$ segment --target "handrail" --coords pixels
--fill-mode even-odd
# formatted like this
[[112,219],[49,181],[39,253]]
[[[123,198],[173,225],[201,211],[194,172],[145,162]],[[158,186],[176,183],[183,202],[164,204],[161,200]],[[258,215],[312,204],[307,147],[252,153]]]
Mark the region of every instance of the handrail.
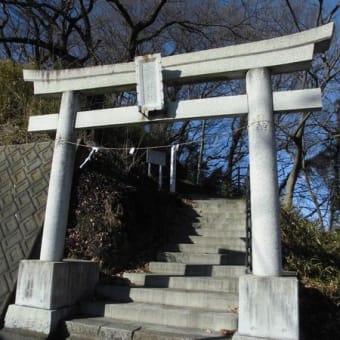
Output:
[[252,273],[252,237],[251,218],[251,210],[250,189],[250,185],[249,166],[248,169],[246,180],[246,273]]

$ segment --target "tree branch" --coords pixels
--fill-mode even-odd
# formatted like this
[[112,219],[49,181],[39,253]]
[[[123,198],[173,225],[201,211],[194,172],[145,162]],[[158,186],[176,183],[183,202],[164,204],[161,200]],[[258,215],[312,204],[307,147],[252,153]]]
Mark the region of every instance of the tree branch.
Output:
[[118,9],[122,15],[125,20],[132,29],[135,26],[133,22],[131,17],[126,9],[121,3],[119,0],[106,0],[107,2],[115,4]]
[[56,46],[52,43],[48,43],[41,40],[32,38],[24,37],[18,37],[12,36],[14,37],[0,37],[0,43],[8,43],[23,44],[37,46],[44,48],[50,51],[55,53],[60,57],[62,57],[72,62],[78,61],[79,59],[69,54],[64,50],[59,47]]
[[322,19],[321,14],[322,16],[323,4],[323,0],[319,0],[319,5],[317,18],[316,22],[316,26],[319,26],[317,25],[321,24]]
[[140,31],[153,24],[157,17],[160,11],[163,7],[166,4],[167,0],[161,0],[161,1],[154,11],[149,17],[149,18],[144,21],[141,22],[136,25],[137,30]]
[[300,26],[299,26],[297,18],[293,9],[290,3],[290,0],[285,0],[288,7],[291,15],[296,26],[299,32],[300,30],[301,32]]

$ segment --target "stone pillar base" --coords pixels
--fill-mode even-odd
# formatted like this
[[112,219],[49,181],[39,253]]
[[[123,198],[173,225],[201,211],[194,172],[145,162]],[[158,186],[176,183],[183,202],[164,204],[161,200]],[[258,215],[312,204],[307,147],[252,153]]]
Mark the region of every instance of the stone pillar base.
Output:
[[238,332],[233,335],[232,340],[280,340],[283,338],[271,338],[257,337],[244,335],[240,335]]
[[234,335],[233,340],[262,340],[266,339],[277,340],[299,340],[299,334],[298,294],[298,280],[294,277],[262,277],[251,275],[240,276],[239,291],[239,321],[238,332]]
[[45,334],[50,334],[55,331],[60,321],[76,311],[75,304],[80,300],[92,295],[99,278],[99,272],[97,263],[86,261],[74,261],[50,262],[35,260],[24,260],[20,262],[15,304],[9,306],[8,310],[5,317],[5,328],[27,330]]
[[23,306],[15,304],[10,305],[7,311],[5,321],[5,328],[7,329],[12,328],[10,329],[26,330],[44,334],[48,335],[52,333],[57,329],[60,320],[64,319],[75,312],[74,308],[70,307],[61,308],[59,309],[49,310],[38,308]]

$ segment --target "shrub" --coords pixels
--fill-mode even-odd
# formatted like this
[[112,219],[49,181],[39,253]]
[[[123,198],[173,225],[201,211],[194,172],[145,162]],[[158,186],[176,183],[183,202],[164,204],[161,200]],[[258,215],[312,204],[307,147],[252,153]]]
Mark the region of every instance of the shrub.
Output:
[[339,230],[328,232],[318,229],[315,224],[302,218],[295,212],[282,210],[281,219],[284,266],[286,270],[296,271],[301,282],[299,304],[300,302],[300,314],[301,318],[300,322],[302,335],[302,339],[310,340],[315,339],[331,340],[340,338],[339,322],[340,322],[339,304],[340,280],[340,260],[339,256],[340,238],[340,234]]

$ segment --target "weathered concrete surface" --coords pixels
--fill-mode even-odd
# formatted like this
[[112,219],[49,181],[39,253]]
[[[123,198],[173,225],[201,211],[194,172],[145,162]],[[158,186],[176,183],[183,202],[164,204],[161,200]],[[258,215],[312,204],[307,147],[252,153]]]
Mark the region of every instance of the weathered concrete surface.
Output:
[[41,249],[40,259],[44,261],[61,261],[64,251],[64,243],[68,217],[69,205],[72,184],[75,155],[76,151],[74,125],[76,113],[79,108],[79,98],[77,94],[71,92],[67,92],[62,94],[55,146],[53,156],[46,208]]
[[71,335],[71,339],[78,335],[80,340],[88,337],[93,339],[110,340],[108,339],[131,340],[181,340],[216,339],[228,339],[224,337],[219,333],[208,331],[209,330],[200,332],[196,329],[191,329],[175,328],[167,326],[160,326],[155,324],[124,321],[115,319],[99,317],[93,318],[76,319],[65,322],[67,330]]
[[232,336],[232,340],[282,340],[277,338],[276,339],[270,338],[258,337],[254,337],[250,336],[240,335],[239,333],[235,333],[233,337]]
[[153,287],[164,287],[177,289],[192,290],[196,290],[216,292],[238,292],[238,277],[212,277],[196,276],[198,277],[189,276],[187,277],[183,276],[165,275],[153,273],[143,273],[125,272],[124,277],[138,286]]
[[[239,321],[238,332],[240,336],[248,336],[252,339],[262,338],[269,339],[282,339],[299,340],[299,323],[298,300],[298,280],[294,277],[262,277],[250,275],[240,276],[239,291]],[[237,339],[248,339],[248,338],[236,338]]]
[[[248,69],[262,67],[270,67],[273,73],[290,72],[309,68],[314,52],[321,52],[327,50],[335,25],[331,23],[316,28],[294,34],[268,40],[213,49],[162,58],[163,72],[163,78],[165,82],[186,82],[194,80],[202,81],[207,79],[228,78],[243,78]],[[35,94],[43,94],[70,91],[77,91],[93,89],[108,89],[125,87],[132,88],[136,85],[135,66],[134,62],[112,65],[98,66],[72,70],[44,71],[24,70],[24,80],[29,81],[34,81],[34,88]]]
[[149,267],[150,271],[161,274],[181,275],[200,276],[224,277],[235,276],[239,276],[245,274],[246,270],[245,266],[221,265],[190,264],[171,262],[159,262],[150,262]]
[[245,251],[230,251],[230,254],[215,254],[197,253],[175,252],[162,252],[157,255],[157,260],[162,261],[174,263],[181,263],[191,265],[245,265]]
[[6,314],[5,323],[5,329],[11,329],[23,331],[25,330],[32,331],[48,335],[52,332],[58,327],[60,320],[64,319],[75,311],[72,307],[67,307],[58,309],[50,310],[18,305],[10,305]]
[[12,292],[15,288],[19,264],[20,260],[30,257],[34,246],[42,228],[44,216],[53,149],[54,142],[43,142],[31,144],[0,146],[0,237],[1,241],[0,254],[0,323]]
[[144,114],[148,116],[149,112],[164,109],[164,95],[163,86],[161,58],[161,54],[156,54],[146,56],[140,56],[135,58],[136,73],[137,89],[137,100],[140,111]]
[[[115,284],[99,285],[96,290],[96,300],[80,303],[80,313],[84,315],[101,316],[108,320],[113,318],[116,323],[119,319],[123,323],[128,321],[141,326],[141,330],[135,331],[133,339],[205,339],[211,335],[220,338],[221,330],[235,331],[237,327],[238,287],[238,276],[245,274],[244,259],[244,248],[242,265],[237,266],[238,258],[233,250],[227,256],[233,265],[225,266],[220,264],[222,258],[216,247],[211,254],[202,253],[206,249],[202,245],[201,252],[193,253],[180,251],[172,253],[169,260],[174,262],[151,262],[149,268],[152,273],[128,273]],[[196,235],[195,228],[190,223],[190,216],[193,222],[197,216],[204,216],[211,211],[211,201],[207,199],[205,205],[202,198],[199,203],[194,201],[192,206],[181,207],[177,213],[180,218],[178,229],[185,233],[181,242],[190,242],[187,246],[199,246],[206,243],[203,239],[207,239],[208,246],[215,244],[216,239],[208,236],[193,236],[202,244],[192,244],[189,235]],[[245,204],[239,200],[224,200],[218,200],[218,205],[213,214],[217,216],[226,213],[235,213],[237,223],[240,216],[245,217]],[[152,323],[159,331],[152,333],[145,329],[145,325]],[[244,241],[236,238],[231,243],[227,243],[226,247],[232,246],[239,241],[241,246]],[[210,230],[215,230],[218,224],[210,224]],[[178,263],[183,260],[199,264]],[[224,225],[223,230],[230,230],[228,225]],[[185,231],[182,223],[188,223]],[[183,215],[189,218],[183,222]],[[212,261],[219,264],[207,264]],[[239,229],[245,229],[243,224]],[[175,243],[175,247],[182,244]],[[83,336],[87,334],[85,328]]]
[[25,329],[48,334],[54,331],[57,326],[59,321],[69,315],[73,310],[76,302],[92,295],[99,276],[99,272],[97,263],[86,261],[74,261],[52,262],[33,260],[25,260],[20,263],[15,305],[10,305],[5,318],[5,328]]
[[254,275],[271,276],[280,276],[282,269],[281,250],[280,223],[277,170],[275,136],[273,116],[273,103],[270,74],[269,70],[262,68],[249,70],[246,79],[249,112],[248,117],[249,155],[250,181],[251,219],[252,237],[252,267]]
[[[34,332],[35,331],[21,330],[22,331],[10,329],[4,329],[4,328],[0,330],[0,339],[3,340],[44,340],[47,338],[46,334]],[[49,337],[49,340],[61,340],[61,338]]]
[[55,309],[75,304],[80,299],[91,295],[99,278],[98,263],[87,261],[76,261],[52,262],[33,260],[25,260],[20,262],[15,304],[47,309]]
[[159,304],[165,304],[169,306],[191,307],[225,311],[238,307],[238,294],[234,292],[217,292],[205,290],[198,291],[194,289],[189,290],[174,288],[162,288],[139,287],[119,286],[113,287],[110,285],[103,285],[98,287],[97,292],[98,296],[111,300],[123,302],[133,301],[138,302],[145,302]]
[[161,304],[157,304],[137,302],[133,302],[125,303],[96,301],[94,302],[82,303],[80,311],[83,315],[102,316],[117,319],[124,321],[128,320],[139,323],[152,323],[165,326],[184,328],[190,328],[200,330],[208,329],[212,331],[218,331],[222,329],[227,329],[236,330],[237,326],[237,314],[231,312],[225,311],[196,308],[172,306]]
[[[136,124],[144,124],[150,121],[154,122],[158,121],[167,122],[171,122],[177,120],[184,120],[206,118],[230,117],[248,114],[247,95],[238,95],[236,96],[229,96],[171,102],[167,103],[167,109],[165,114],[149,117],[142,115],[139,111],[138,106],[105,109],[90,111],[81,111],[77,113],[75,125],[76,129],[105,127],[121,125]],[[314,111],[320,110],[322,106],[321,99],[321,91],[318,89],[311,89],[276,92],[273,93],[274,112]],[[28,131],[32,132],[45,131],[52,131],[56,130],[58,122],[58,114],[44,114],[46,115],[31,116],[29,122]]]

